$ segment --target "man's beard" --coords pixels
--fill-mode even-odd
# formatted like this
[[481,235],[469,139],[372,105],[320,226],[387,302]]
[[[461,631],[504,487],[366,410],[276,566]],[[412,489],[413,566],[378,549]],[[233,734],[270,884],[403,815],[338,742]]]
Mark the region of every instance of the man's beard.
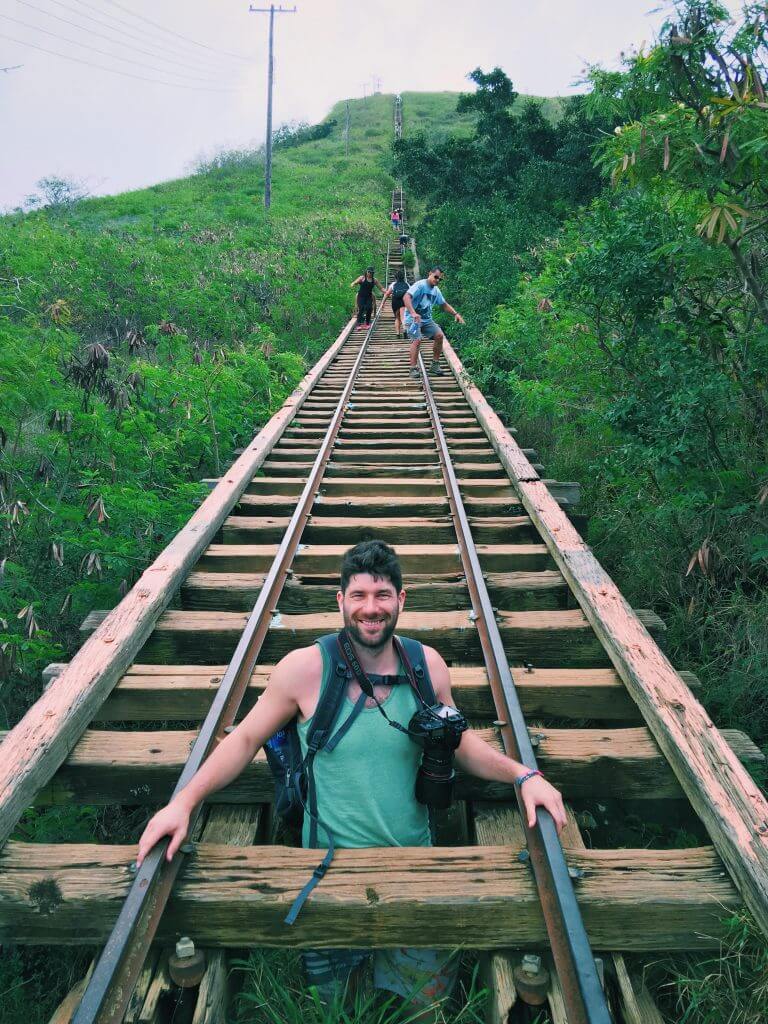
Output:
[[352,640],[361,647],[374,652],[382,650],[389,642],[394,633],[399,615],[399,608],[388,622],[382,622],[382,631],[374,644],[365,637],[350,616],[344,610],[343,615],[345,629]]

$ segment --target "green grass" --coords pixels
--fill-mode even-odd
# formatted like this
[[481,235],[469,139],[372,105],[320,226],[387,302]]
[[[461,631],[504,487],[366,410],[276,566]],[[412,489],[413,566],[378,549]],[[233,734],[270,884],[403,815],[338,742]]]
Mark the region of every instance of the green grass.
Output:
[[[470,135],[477,118],[471,113],[457,113],[456,104],[460,93],[447,92],[427,93],[405,92],[401,95],[403,99],[403,136],[423,131],[436,140],[444,138],[448,135]],[[513,109],[517,113],[527,100],[534,100],[543,103],[543,113],[553,121],[559,120],[563,102],[561,97],[538,97],[526,94],[520,94]],[[471,91],[469,82],[467,92]]]
[[[235,970],[242,973],[243,987],[236,1004],[237,1024],[355,1024],[410,1024],[418,1018],[397,996],[371,990],[369,983],[354,995],[327,1006],[321,1004],[315,988],[307,988],[302,979],[300,951],[254,950],[246,961],[235,961]],[[450,1001],[436,1008],[437,1024],[483,1024],[487,991],[478,983],[478,965],[476,956],[466,955],[463,960],[456,991]]]

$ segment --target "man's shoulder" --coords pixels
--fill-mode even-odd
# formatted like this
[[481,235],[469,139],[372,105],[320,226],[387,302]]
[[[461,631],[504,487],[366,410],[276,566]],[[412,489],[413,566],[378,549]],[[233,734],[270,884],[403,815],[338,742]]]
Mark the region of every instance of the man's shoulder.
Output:
[[322,677],[323,665],[322,653],[317,643],[291,651],[282,658],[275,667],[272,677],[272,682],[285,686],[293,692],[319,684]]
[[421,279],[414,282],[409,288],[409,293],[412,295],[416,294],[419,291],[423,291],[427,285],[426,279]]
[[425,661],[435,692],[438,697],[443,697],[446,691],[446,687],[450,688],[450,674],[446,663],[444,659],[434,648],[423,644]]

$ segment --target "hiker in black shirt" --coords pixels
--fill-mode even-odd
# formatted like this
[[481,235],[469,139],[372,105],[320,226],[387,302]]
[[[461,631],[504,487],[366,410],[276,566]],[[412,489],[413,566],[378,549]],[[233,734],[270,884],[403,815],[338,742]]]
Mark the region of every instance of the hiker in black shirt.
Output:
[[404,307],[404,296],[407,291],[409,286],[406,280],[404,271],[402,269],[397,271],[395,279],[388,287],[383,297],[383,300],[390,296],[392,309],[395,319],[396,336],[400,340],[401,333],[404,338],[404,331],[402,321],[402,310]]
[[377,286],[383,297],[384,289],[375,277],[373,267],[368,267],[364,274],[359,276],[351,285],[351,287],[358,287],[357,300],[357,330],[364,330],[366,325],[370,326],[373,307],[373,289]]

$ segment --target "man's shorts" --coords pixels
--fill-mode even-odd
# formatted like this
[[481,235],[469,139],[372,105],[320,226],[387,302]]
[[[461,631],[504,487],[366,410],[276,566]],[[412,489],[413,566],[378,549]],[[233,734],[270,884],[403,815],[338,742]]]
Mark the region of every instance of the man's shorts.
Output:
[[434,320],[418,323],[409,317],[406,326],[406,331],[413,341],[421,338],[432,339],[442,331],[439,326]]
[[342,995],[352,972],[369,960],[373,963],[373,986],[402,996],[420,1007],[426,1007],[450,996],[454,988],[460,963],[460,956],[449,950],[418,949],[402,947],[397,949],[367,950],[342,949],[308,950],[303,955],[307,984],[317,986],[321,1000],[328,1004]]

